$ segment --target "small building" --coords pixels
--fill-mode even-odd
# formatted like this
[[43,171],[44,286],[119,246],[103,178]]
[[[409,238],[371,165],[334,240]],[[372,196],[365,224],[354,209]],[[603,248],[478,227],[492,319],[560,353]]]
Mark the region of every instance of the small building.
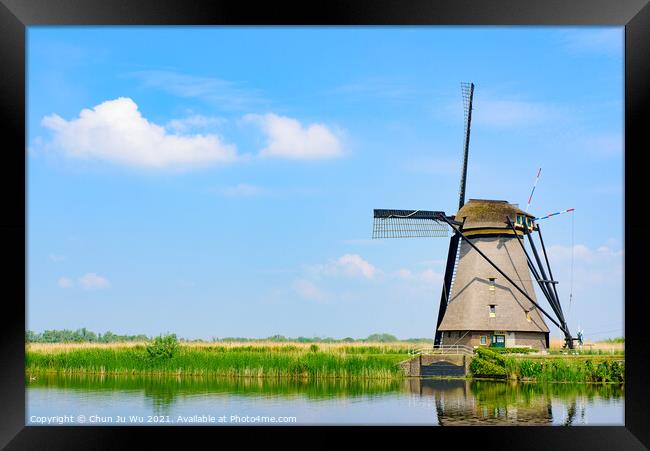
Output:
[[[443,345],[455,345],[506,347],[530,347],[543,350],[549,347],[549,330],[536,306],[515,288],[475,250],[463,240],[460,246],[456,271],[449,295],[446,310],[439,328]],[[505,201],[497,200],[470,199],[456,214],[455,221],[464,221],[462,230],[466,237],[529,295],[537,303],[532,278],[525,255],[515,233],[507,224],[507,217],[515,224],[516,233],[523,239],[525,226],[531,230],[535,227],[534,216]]]

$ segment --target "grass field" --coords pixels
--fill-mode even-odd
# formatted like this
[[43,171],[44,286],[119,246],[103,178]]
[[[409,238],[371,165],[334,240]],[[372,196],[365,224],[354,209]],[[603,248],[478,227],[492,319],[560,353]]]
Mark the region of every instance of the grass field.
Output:
[[[318,349],[327,352],[350,353],[408,353],[409,349],[431,346],[430,342],[417,343],[403,342],[385,343],[379,342],[375,343],[369,342],[352,342],[350,343],[316,343]],[[290,347],[299,350],[310,350],[312,343],[287,342],[282,343],[262,341],[230,342],[184,342],[179,345],[188,348],[219,348],[240,350],[245,348],[276,349]],[[45,352],[58,352],[76,349],[97,349],[129,348],[141,346],[145,346],[147,342],[118,342],[114,343],[30,343],[26,345],[26,351]]]
[[410,343],[373,344],[365,343],[341,343],[329,344],[277,343],[267,342],[219,343],[181,343],[171,357],[153,357],[149,354],[145,343],[93,344],[28,344],[26,351],[26,372],[31,373],[44,372],[70,374],[151,374],[276,377],[315,378],[388,378],[401,377],[402,373],[397,364],[408,356],[408,351],[415,346]]
[[[404,376],[397,363],[408,358],[410,350],[430,346],[430,343],[370,343],[366,342],[348,343],[311,343],[260,341],[240,342],[180,342],[171,353],[158,355],[151,352],[146,342],[95,343],[33,343],[26,345],[26,370],[27,374],[38,373],[121,375],[173,375],[247,377],[289,377],[301,379],[340,378],[369,378],[390,379]],[[508,367],[498,371],[489,364],[483,371],[516,374],[518,378],[545,381],[586,381],[605,378],[617,379],[624,352],[623,343],[601,343],[593,347],[585,346],[577,353],[568,355],[561,348],[562,340],[552,340],[550,353],[507,357]],[[615,361],[614,372],[617,376],[606,377]]]

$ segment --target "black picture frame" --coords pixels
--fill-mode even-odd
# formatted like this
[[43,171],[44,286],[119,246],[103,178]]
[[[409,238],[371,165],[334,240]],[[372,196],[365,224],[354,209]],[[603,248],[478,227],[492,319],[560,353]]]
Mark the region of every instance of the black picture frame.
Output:
[[[647,114],[650,97],[650,7],[647,0],[495,0],[491,1],[469,0],[377,0],[365,2],[358,0],[295,3],[193,0],[84,0],[0,0],[0,110],[3,140],[2,211],[0,222],[5,263],[2,278],[9,291],[4,297],[0,335],[0,447],[11,449],[129,449],[135,440],[146,439],[149,448],[162,443],[167,450],[176,438],[185,446],[198,440],[216,447],[230,434],[241,440],[253,431],[261,433],[270,445],[278,433],[310,430],[310,439],[322,446],[330,441],[334,446],[342,444],[336,435],[307,428],[233,427],[45,427],[25,426],[24,356],[26,281],[26,230],[25,61],[26,27],[37,25],[549,25],[625,25],[625,212],[644,201],[642,154],[648,147]],[[483,448],[548,449],[643,449],[650,446],[650,422],[644,408],[649,405],[650,384],[644,379],[645,363],[650,361],[650,349],[643,305],[647,300],[642,292],[641,259],[647,248],[644,237],[645,221],[625,221],[625,331],[626,345],[625,426],[595,427],[574,427],[414,428],[410,431],[399,431],[399,438],[405,446],[465,446],[470,438]],[[394,428],[362,428],[365,436],[381,439]],[[623,216],[623,212],[602,212],[606,214]]]

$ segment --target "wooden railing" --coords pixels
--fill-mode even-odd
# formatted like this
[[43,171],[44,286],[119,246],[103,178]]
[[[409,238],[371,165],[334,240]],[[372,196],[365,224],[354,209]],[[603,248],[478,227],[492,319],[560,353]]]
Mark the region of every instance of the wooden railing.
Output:
[[419,355],[438,355],[442,354],[465,355],[473,355],[474,351],[472,347],[465,345],[438,345],[436,346],[414,349],[409,350],[409,355],[412,357]]

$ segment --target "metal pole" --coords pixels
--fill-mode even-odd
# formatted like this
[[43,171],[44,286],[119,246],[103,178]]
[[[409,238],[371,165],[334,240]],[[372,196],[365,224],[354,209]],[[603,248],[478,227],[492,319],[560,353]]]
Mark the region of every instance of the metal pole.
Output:
[[[548,280],[545,272],[540,258],[538,254],[532,238],[532,235],[526,224],[524,222],[524,226],[526,231],[526,235],[528,236],[530,245],[541,272],[541,274],[545,280]],[[562,313],[561,308],[560,308],[558,316],[561,322],[565,324],[566,322]],[[559,300],[554,298],[557,305],[559,305]],[[549,285],[554,285],[553,283]]]
[[[540,228],[538,223],[537,228],[537,230],[540,237],[540,240],[544,255],[549,272],[550,279],[554,281],[552,272],[548,258]],[[558,304],[559,302],[559,298],[555,284],[553,284],[553,291],[554,289],[556,299],[558,299]]]
[[507,280],[524,296],[534,305],[555,325],[562,330],[561,324],[559,324],[538,304],[507,275],[497,266],[481,251],[461,232],[455,229],[451,223],[447,219],[444,215],[441,215],[442,220],[448,223],[460,236],[464,240],[486,260],[493,267]]
[[530,258],[521,239],[518,234],[512,222],[508,216],[506,221],[514,233],[523,251],[528,263],[528,265],[534,276],[535,277],[540,288],[559,319],[560,316],[557,310],[557,306],[554,301],[554,300],[548,291],[546,285],[542,284],[542,279],[539,275]]
[[[559,305],[560,312],[562,315],[563,324],[566,330],[565,335],[565,339],[570,349],[573,349],[573,340],[567,324],[562,312],[561,305]],[[550,265],[544,243],[540,228],[538,223],[537,230],[540,237],[540,240],[543,251],[548,269],[550,278],[553,279],[552,271]],[[553,289],[555,293],[556,298],[559,304],[559,295],[558,297],[555,284],[553,284]]]

